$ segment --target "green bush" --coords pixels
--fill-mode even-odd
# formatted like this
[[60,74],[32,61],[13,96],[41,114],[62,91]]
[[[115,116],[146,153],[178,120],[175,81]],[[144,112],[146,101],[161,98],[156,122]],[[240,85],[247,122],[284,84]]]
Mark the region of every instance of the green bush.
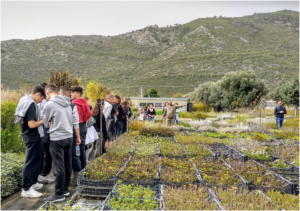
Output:
[[1,104],[1,152],[24,152],[25,150],[25,145],[21,137],[21,129],[19,124],[14,124],[14,115],[17,104],[18,103],[8,101],[8,102]]
[[163,115],[163,110],[156,110],[156,115]]
[[198,111],[207,112],[211,111],[212,107],[211,107],[206,104],[202,102],[197,102],[199,103],[194,103],[193,106],[193,111],[197,111],[196,112]]
[[25,159],[25,155],[23,154],[7,153],[1,153],[1,197],[9,196],[9,195],[13,194],[16,189],[20,188],[22,180],[22,171]]

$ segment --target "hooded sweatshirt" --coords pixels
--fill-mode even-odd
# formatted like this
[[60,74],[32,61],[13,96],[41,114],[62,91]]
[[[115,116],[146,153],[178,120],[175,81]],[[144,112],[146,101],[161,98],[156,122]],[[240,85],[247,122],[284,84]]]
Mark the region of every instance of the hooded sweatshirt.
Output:
[[76,99],[71,102],[74,103],[76,105],[79,116],[79,123],[83,123],[88,121],[91,117],[92,116],[90,108],[86,100],[87,99],[83,99],[79,98],[80,99]]
[[49,131],[50,135],[50,140],[53,141],[57,141],[73,137],[73,123],[72,110],[70,107],[70,99],[66,97],[58,95],[56,95],[49,100],[48,103],[45,104],[44,109],[44,126],[45,128],[49,128],[48,123],[50,120],[51,124]]
[[[14,123],[20,123],[25,116],[28,109],[31,104],[34,103],[36,108],[36,121],[40,121],[40,111],[36,103],[35,102],[29,95],[26,94],[22,97],[21,97],[15,111],[15,118]],[[38,127],[38,131],[40,135],[40,137],[44,137],[44,131],[42,125]]]

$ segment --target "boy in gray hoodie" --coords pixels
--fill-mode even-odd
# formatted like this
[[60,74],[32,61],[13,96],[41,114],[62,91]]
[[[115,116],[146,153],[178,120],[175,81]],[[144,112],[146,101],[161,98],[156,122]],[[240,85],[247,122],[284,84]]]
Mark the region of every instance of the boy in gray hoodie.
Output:
[[72,168],[72,152],[71,145],[72,147],[73,128],[72,111],[70,107],[70,99],[66,97],[58,95],[58,91],[56,86],[52,84],[45,86],[46,97],[49,101],[45,104],[44,109],[44,127],[49,128],[50,138],[50,142],[49,146],[51,155],[53,160],[53,171],[56,176],[55,183],[55,193],[51,196],[44,199],[45,201],[54,202],[64,201],[66,196],[70,195],[68,188],[69,187]]

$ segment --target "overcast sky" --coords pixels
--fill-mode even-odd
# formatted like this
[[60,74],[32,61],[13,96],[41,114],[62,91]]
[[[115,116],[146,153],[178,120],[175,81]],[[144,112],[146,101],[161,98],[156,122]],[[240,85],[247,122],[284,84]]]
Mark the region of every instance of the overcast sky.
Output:
[[1,1],[1,40],[16,39],[33,39],[58,35],[116,35],[143,28],[147,26],[156,24],[159,26],[173,25],[176,23],[186,23],[198,18],[202,18],[222,15],[228,17],[238,17],[247,15],[251,15],[255,12],[272,12],[285,9],[299,11],[299,1],[274,1],[262,2],[256,1],[248,2],[244,1],[240,2],[235,1],[227,2],[171,2],[107,2],[77,2],[73,1],[65,2],[5,2]]

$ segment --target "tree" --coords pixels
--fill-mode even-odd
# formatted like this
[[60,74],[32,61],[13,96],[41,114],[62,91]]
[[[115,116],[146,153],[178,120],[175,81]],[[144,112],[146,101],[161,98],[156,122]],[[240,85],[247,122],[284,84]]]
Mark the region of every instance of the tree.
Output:
[[182,93],[177,93],[175,94],[174,95],[173,93],[172,98],[182,98]]
[[144,95],[144,97],[160,97],[158,94],[157,90],[153,89],[149,89],[151,90],[149,92],[145,92]]
[[110,92],[109,88],[104,85],[100,83],[93,82],[89,82],[87,85],[86,93],[86,97],[88,97],[89,101],[94,103],[98,100],[96,99],[104,99]]
[[51,72],[50,81],[50,83],[52,83],[56,85],[59,90],[61,86],[68,86],[68,87],[80,85],[80,80],[81,79],[70,76],[69,72],[67,71],[63,71],[59,72]]

